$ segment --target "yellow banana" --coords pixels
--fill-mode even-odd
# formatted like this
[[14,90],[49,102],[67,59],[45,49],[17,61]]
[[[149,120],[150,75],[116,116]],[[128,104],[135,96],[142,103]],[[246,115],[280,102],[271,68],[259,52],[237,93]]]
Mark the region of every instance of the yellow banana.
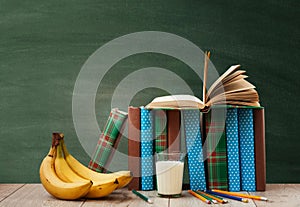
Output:
[[60,143],[57,147],[56,151],[55,166],[55,171],[58,177],[62,180],[66,182],[72,183],[73,182],[85,182],[90,181],[80,176],[73,171],[67,163],[64,157],[61,145],[61,141]]
[[69,183],[63,181],[59,178],[55,172],[54,166],[55,152],[56,151],[55,146],[51,147],[50,151],[48,154],[43,160],[40,166],[40,179],[42,184],[48,193],[57,198],[62,199],[69,200],[73,200],[81,198],[85,196],[89,191],[93,183],[90,181],[83,182]]
[[[85,179],[74,172],[67,163],[63,156],[62,145],[61,140],[59,144],[57,147],[55,162],[55,170],[59,178],[66,182],[71,182],[69,183],[76,182],[86,182],[90,180]],[[118,183],[117,179],[112,179],[108,180],[105,180],[100,182],[98,181],[93,182],[93,184],[89,190],[89,191],[85,197],[90,198],[98,198],[106,196],[110,194],[118,187]]]
[[65,156],[65,159],[68,164],[74,172],[75,172],[80,176],[86,179],[91,180],[94,182],[101,182],[113,179],[117,179],[119,183],[118,187],[116,188],[121,188],[126,186],[132,179],[132,177],[130,173],[130,171],[120,171],[112,173],[99,173],[92,170],[88,168],[82,164],[69,153],[64,142],[64,140],[61,140],[63,152]]
[[85,197],[88,198],[98,198],[106,196],[110,194],[115,190],[117,189],[118,185],[118,181],[116,178],[115,180],[107,181],[97,182],[93,183],[93,184],[89,191],[86,195]]

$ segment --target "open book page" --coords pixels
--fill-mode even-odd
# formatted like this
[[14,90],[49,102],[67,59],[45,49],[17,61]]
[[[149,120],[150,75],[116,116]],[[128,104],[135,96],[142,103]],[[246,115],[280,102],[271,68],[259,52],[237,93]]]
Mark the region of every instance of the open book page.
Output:
[[[229,76],[229,75],[240,67],[240,65],[233,65],[212,84],[208,91],[206,95],[206,100],[208,97],[212,97],[211,96],[210,94],[217,88],[215,87],[222,85],[222,81],[225,77]],[[206,103],[208,101],[205,101],[205,102]]]
[[217,96],[216,96],[209,100],[208,105],[219,104],[241,105],[248,106],[259,106],[259,98],[257,93],[254,89],[250,89],[238,93],[238,95],[233,92],[226,92]]
[[219,104],[242,105],[255,106],[259,106],[259,97],[254,85],[245,80],[248,76],[244,75],[245,71],[243,70],[236,70],[241,66],[239,65],[232,66],[222,75],[213,83],[208,92],[206,98],[206,105],[209,106]]
[[198,98],[194,96],[190,95],[172,95],[168,96],[164,96],[155,98],[152,102],[148,104],[145,108],[153,109],[158,108],[165,109],[163,108],[172,109],[193,108],[197,108],[200,109],[204,108],[204,105],[202,101]]
[[211,96],[211,92],[212,93],[220,88],[222,88],[228,83],[237,80],[246,78],[249,76],[243,75],[246,71],[242,70],[238,70],[236,71],[232,71],[232,73],[222,79],[223,80],[213,82],[218,84],[213,84],[210,88],[208,92],[206,97],[209,98]]
[[256,87],[247,81],[243,79],[241,79],[236,81],[235,81],[224,84],[222,88],[219,88],[211,93],[211,97],[214,97],[225,92],[237,93],[236,94],[238,97],[238,93],[236,92],[243,91],[250,89],[254,89]]

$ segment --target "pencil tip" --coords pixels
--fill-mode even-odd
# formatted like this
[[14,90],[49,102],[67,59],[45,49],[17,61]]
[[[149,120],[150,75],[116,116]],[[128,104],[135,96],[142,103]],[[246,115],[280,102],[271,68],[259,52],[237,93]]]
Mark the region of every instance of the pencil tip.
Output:
[[248,203],[248,199],[242,199],[242,202]]
[[147,202],[151,204],[153,204],[153,201],[149,199],[148,200]]

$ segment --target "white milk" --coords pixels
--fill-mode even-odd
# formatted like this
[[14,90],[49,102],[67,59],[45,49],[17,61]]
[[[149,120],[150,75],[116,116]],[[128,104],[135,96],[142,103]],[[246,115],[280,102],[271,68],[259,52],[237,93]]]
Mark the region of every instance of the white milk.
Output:
[[157,184],[158,194],[165,195],[174,195],[181,194],[182,189],[183,171],[184,167],[184,163],[179,161],[157,161],[156,164]]

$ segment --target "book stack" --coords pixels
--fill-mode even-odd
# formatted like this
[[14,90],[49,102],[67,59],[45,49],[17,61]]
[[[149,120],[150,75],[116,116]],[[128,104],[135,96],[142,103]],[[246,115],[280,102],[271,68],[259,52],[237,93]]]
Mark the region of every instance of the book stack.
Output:
[[[145,107],[129,107],[129,120],[134,123],[129,123],[128,137],[129,169],[136,172],[136,181],[129,185],[129,189],[146,190],[155,190],[155,178],[154,153],[162,151],[177,151],[184,146],[187,153],[187,163],[190,189],[194,190],[217,189],[233,191],[264,191],[266,182],[265,147],[264,108],[260,106],[258,94],[254,86],[246,80],[245,70],[239,70],[240,65],[235,65],[230,68],[214,82],[207,92],[203,90],[203,101],[191,95],[177,95],[160,97],[156,98]],[[184,132],[183,139],[177,138],[181,134],[178,129]],[[133,165],[132,158],[140,157]],[[140,133],[133,133],[132,127],[140,127],[134,129]],[[206,88],[205,79],[206,75],[204,74],[204,88]]]
[[[266,182],[265,177],[265,154],[264,131],[264,108],[260,107],[252,107],[225,105],[211,108],[209,112],[203,113],[196,109],[182,109],[178,110],[166,109],[147,109],[143,107],[129,107],[128,120],[128,142],[129,170],[133,172],[134,179],[129,185],[129,189],[144,190],[156,190],[154,155],[156,152],[167,151],[187,151],[187,157],[188,172],[189,182],[189,188],[193,190],[218,189],[233,191],[264,191]],[[205,123],[204,129],[201,131],[201,114]],[[182,139],[180,130],[184,131]],[[183,124],[180,127],[181,119]],[[225,116],[221,115],[225,112]]]
[[[207,62],[210,55],[206,53],[203,86],[203,101],[192,95],[177,95],[160,97],[156,98],[145,107],[128,107],[128,166],[133,175],[132,182],[128,185],[129,189],[142,190],[156,190],[154,154],[161,152],[186,152],[187,157],[185,175],[188,179],[188,185],[183,186],[183,189],[199,190],[214,189],[233,191],[264,191],[266,186],[265,139],[264,108],[260,106],[258,94],[254,86],[246,80],[245,70],[240,70],[239,64],[232,66],[212,84],[208,91],[206,91]],[[101,172],[107,169],[114,151],[117,147],[127,114],[116,109],[113,109],[97,145],[89,165],[91,169]]]

